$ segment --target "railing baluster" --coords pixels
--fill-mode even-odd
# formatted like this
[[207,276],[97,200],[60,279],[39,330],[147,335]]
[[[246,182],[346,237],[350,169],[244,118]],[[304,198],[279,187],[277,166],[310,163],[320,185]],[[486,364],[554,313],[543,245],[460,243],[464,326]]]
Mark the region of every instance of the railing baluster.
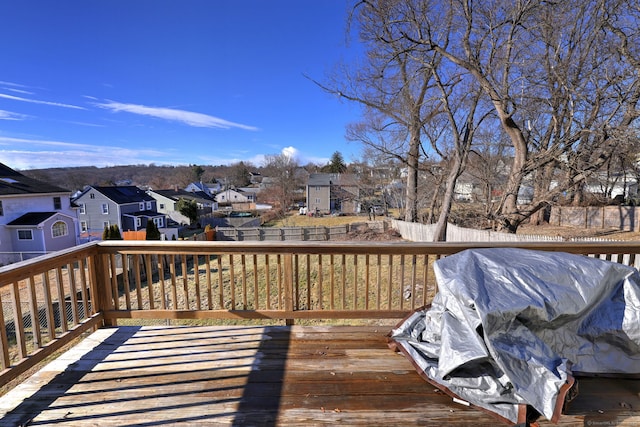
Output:
[[311,298],[311,266],[310,262],[311,256],[308,252],[305,257],[306,279],[306,302],[307,310],[311,310],[312,309]]
[[133,272],[136,290],[137,310],[143,310],[144,306],[142,298],[143,297],[142,292],[141,264],[140,259],[141,255],[134,254],[132,255],[133,263],[133,267],[134,271]]
[[335,309],[335,276],[334,255],[330,253],[329,258],[330,283],[330,309],[333,310]]
[[68,327],[66,307],[66,301],[64,289],[63,284],[62,273],[62,269],[63,268],[59,267],[55,269],[56,288],[58,296],[58,310],[61,330],[64,334],[68,331]]
[[151,254],[145,254],[144,258],[145,264],[145,274],[147,285],[149,304],[149,309],[153,310],[155,306],[154,303],[153,280],[153,271],[151,259]]
[[317,278],[318,276],[317,283],[317,309],[322,311],[323,307],[323,294],[322,290],[323,284],[323,273],[322,254],[318,254],[318,267]]
[[235,311],[236,307],[236,303],[235,298],[236,300],[235,283],[235,272],[234,255],[230,253],[229,258],[229,266],[230,296],[231,300],[230,301],[231,305],[230,309]]
[[381,259],[381,255],[377,253],[377,273],[376,277],[377,295],[377,304],[376,306],[377,310],[381,310],[381,302],[382,298],[381,291],[381,285],[382,281],[381,278],[382,272]]
[[121,256],[123,268],[122,274],[125,300],[125,305],[127,310],[131,310],[131,301],[130,292],[131,294],[130,286],[129,273],[130,269],[129,262],[129,255],[124,254]]
[[358,255],[354,253],[353,258],[353,279],[352,283],[353,287],[353,309],[356,310],[358,309]]
[[[19,283],[15,281],[11,287],[11,297],[14,316],[14,325],[17,349],[20,359],[23,359],[27,357],[27,351],[25,339],[26,338],[24,326],[24,322],[22,313],[20,295]],[[4,319],[0,319],[0,324],[5,325]],[[4,306],[0,300],[0,308]],[[0,313],[4,310],[0,309]],[[5,327],[1,329],[7,329]]]
[[364,278],[365,286],[365,290],[364,309],[367,310],[369,309],[369,303],[370,281],[370,261],[369,254],[365,254],[365,280]]
[[423,255],[423,280],[422,301],[421,306],[425,306],[427,303],[428,281],[429,261],[429,256],[427,255]]
[[277,292],[278,309],[282,310],[284,306],[284,302],[282,278],[281,255],[277,253],[276,258],[276,280],[278,285]]
[[71,301],[71,311],[73,323],[74,326],[79,323],[78,307],[77,290],[75,276],[75,269],[72,263],[67,263],[67,275],[69,284]]
[[265,260],[265,274],[266,296],[266,309],[269,310],[271,309],[271,289],[270,284],[271,282],[270,277],[270,273],[269,254],[264,254]]
[[258,278],[257,259],[257,255],[253,253],[252,258],[252,264],[254,283],[254,309],[258,310],[260,306],[259,299],[259,283]]
[[39,309],[37,301],[37,295],[35,285],[35,280],[33,276],[30,276],[28,280],[28,286],[29,306],[33,331],[33,340],[34,348],[40,348],[42,345],[42,336],[40,326],[40,322]]
[[45,302],[45,309],[48,335],[50,340],[55,339],[56,335],[55,330],[55,318],[54,318],[52,301],[50,289],[50,285],[49,272],[44,272],[46,273],[42,273],[42,278],[43,294]]
[[392,281],[393,267],[393,255],[389,253],[388,258],[388,275],[387,279],[388,283],[388,305],[386,309],[391,310],[393,306],[392,303],[392,297],[393,293],[392,289],[393,279]]
[[212,255],[208,254],[209,255],[205,255],[205,262],[206,264],[205,268],[205,272],[207,285],[207,307],[209,310],[213,310],[213,302],[212,283],[211,268],[211,264],[212,260],[211,259]]
[[201,301],[201,295],[200,282],[199,275],[200,277],[199,265],[200,259],[199,255],[195,254],[194,253],[193,258],[194,268],[193,266],[194,274],[194,284],[196,296],[195,295],[196,301],[196,310],[202,310]]
[[184,307],[181,308],[185,310],[190,310],[189,292],[188,287],[188,276],[187,255],[183,254],[181,258],[182,261],[181,274],[182,272],[183,290]]
[[243,295],[242,293],[243,299],[243,310],[247,310],[247,275],[246,262],[246,258],[245,254],[241,254],[242,274],[242,285]]
[[415,255],[411,255],[411,260],[412,264],[411,269],[411,309],[415,309],[416,293],[417,267],[416,263],[417,261],[416,255],[414,254]]
[[178,310],[179,308],[178,300],[177,295],[176,266],[176,262],[175,255],[172,254],[170,257],[171,262],[170,265],[171,287],[172,306],[173,310]]
[[346,297],[347,293],[346,278],[347,271],[346,266],[346,255],[342,253],[341,258],[341,274],[342,296],[342,308],[343,310],[347,310],[347,301]]
[[158,260],[157,264],[158,272],[158,277],[160,285],[160,299],[162,310],[167,309],[166,289],[165,276],[164,254],[157,254]]
[[219,254],[217,260],[218,276],[218,280],[219,302],[219,309],[222,310],[225,308],[224,305],[223,277],[222,266],[222,254]]
[[80,277],[81,295],[82,301],[83,315],[83,319],[90,317],[88,298],[89,294],[87,287],[87,274],[85,268],[89,268],[85,265],[86,261],[86,258],[82,258],[78,260]]
[[[8,369],[11,365],[10,354],[9,352],[10,348],[8,339],[7,334],[6,327],[2,327],[0,330],[0,350],[1,352],[0,365],[3,370]],[[0,293],[0,323],[5,326],[5,319],[1,295],[3,294]]]

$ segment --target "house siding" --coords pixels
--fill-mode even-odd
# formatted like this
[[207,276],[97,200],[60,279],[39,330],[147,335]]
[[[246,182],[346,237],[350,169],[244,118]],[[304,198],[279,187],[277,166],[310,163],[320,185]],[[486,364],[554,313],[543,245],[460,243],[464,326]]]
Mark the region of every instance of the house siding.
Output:
[[[120,215],[118,205],[96,190],[91,189],[76,200],[76,204],[85,204],[85,214],[78,213],[78,220],[87,222],[87,230],[90,235],[97,235],[101,236],[104,229],[104,222],[108,221],[110,225],[116,224],[122,229],[120,222]],[[102,214],[102,203],[106,203],[108,207],[108,214]],[[91,198],[91,194],[94,194],[94,199]]]

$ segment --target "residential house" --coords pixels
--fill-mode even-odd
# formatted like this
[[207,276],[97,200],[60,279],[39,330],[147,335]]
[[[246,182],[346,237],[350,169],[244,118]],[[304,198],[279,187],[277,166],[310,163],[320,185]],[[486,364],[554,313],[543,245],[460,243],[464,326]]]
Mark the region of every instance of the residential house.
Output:
[[78,228],[75,210],[71,202],[71,192],[67,190],[45,182],[30,178],[0,163],[0,264],[6,264],[78,245]]
[[159,230],[166,226],[166,220],[165,215],[157,211],[157,203],[155,199],[140,188],[133,186],[88,186],[73,200],[78,207],[78,219],[80,224],[81,236],[85,238],[100,238],[105,228],[117,223],[121,231],[132,231],[145,230],[148,221],[153,221]]
[[214,196],[216,201],[220,204],[249,203],[255,203],[255,193],[245,193],[239,190],[228,189],[218,193]]
[[218,192],[222,190],[222,184],[219,182],[204,183],[200,181],[201,182],[194,182],[187,185],[184,190],[188,192],[194,192],[192,193],[202,192],[206,193],[208,196],[212,196]]
[[351,214],[359,213],[361,207],[359,201],[359,187],[357,177],[350,174],[338,174],[317,173],[309,175],[306,188],[306,195],[307,211],[311,213],[319,213],[326,214],[334,211]]
[[157,201],[157,211],[166,215],[172,220],[179,224],[190,224],[190,220],[178,211],[177,206],[180,199],[189,200],[195,202],[198,208],[198,216],[209,214],[218,209],[218,204],[213,197],[202,191],[190,192],[183,190],[149,190],[147,193]]
[[263,178],[261,174],[258,172],[249,172],[249,175],[251,184],[259,184],[261,183]]
[[241,187],[237,189],[237,191],[244,195],[247,199],[248,202],[253,203],[257,202],[258,198],[258,195],[261,190],[261,188],[257,186],[252,186],[254,187]]

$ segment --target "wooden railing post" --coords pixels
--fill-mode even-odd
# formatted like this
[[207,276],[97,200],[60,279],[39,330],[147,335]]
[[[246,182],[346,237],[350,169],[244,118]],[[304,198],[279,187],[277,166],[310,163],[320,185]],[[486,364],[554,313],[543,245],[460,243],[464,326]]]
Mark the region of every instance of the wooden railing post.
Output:
[[[283,282],[284,286],[284,307],[285,311],[290,312],[294,311],[294,303],[293,298],[294,294],[293,286],[294,282],[293,277],[293,254],[289,253],[283,255],[283,261],[284,265],[283,272],[284,278]],[[294,325],[294,319],[285,318],[286,325]]]

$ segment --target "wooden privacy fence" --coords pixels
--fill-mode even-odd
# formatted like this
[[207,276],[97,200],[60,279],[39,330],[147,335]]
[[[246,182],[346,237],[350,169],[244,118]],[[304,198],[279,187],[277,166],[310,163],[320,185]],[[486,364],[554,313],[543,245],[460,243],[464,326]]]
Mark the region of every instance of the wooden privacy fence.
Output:
[[4,326],[0,331],[0,385],[16,377],[84,332],[106,325],[115,325],[119,319],[281,319],[291,323],[296,319],[366,319],[402,318],[411,311],[431,302],[437,290],[433,267],[437,259],[471,247],[512,247],[578,253],[637,267],[640,244],[631,242],[553,243],[453,243],[289,242],[106,241],[91,243],[0,268],[0,321]]

